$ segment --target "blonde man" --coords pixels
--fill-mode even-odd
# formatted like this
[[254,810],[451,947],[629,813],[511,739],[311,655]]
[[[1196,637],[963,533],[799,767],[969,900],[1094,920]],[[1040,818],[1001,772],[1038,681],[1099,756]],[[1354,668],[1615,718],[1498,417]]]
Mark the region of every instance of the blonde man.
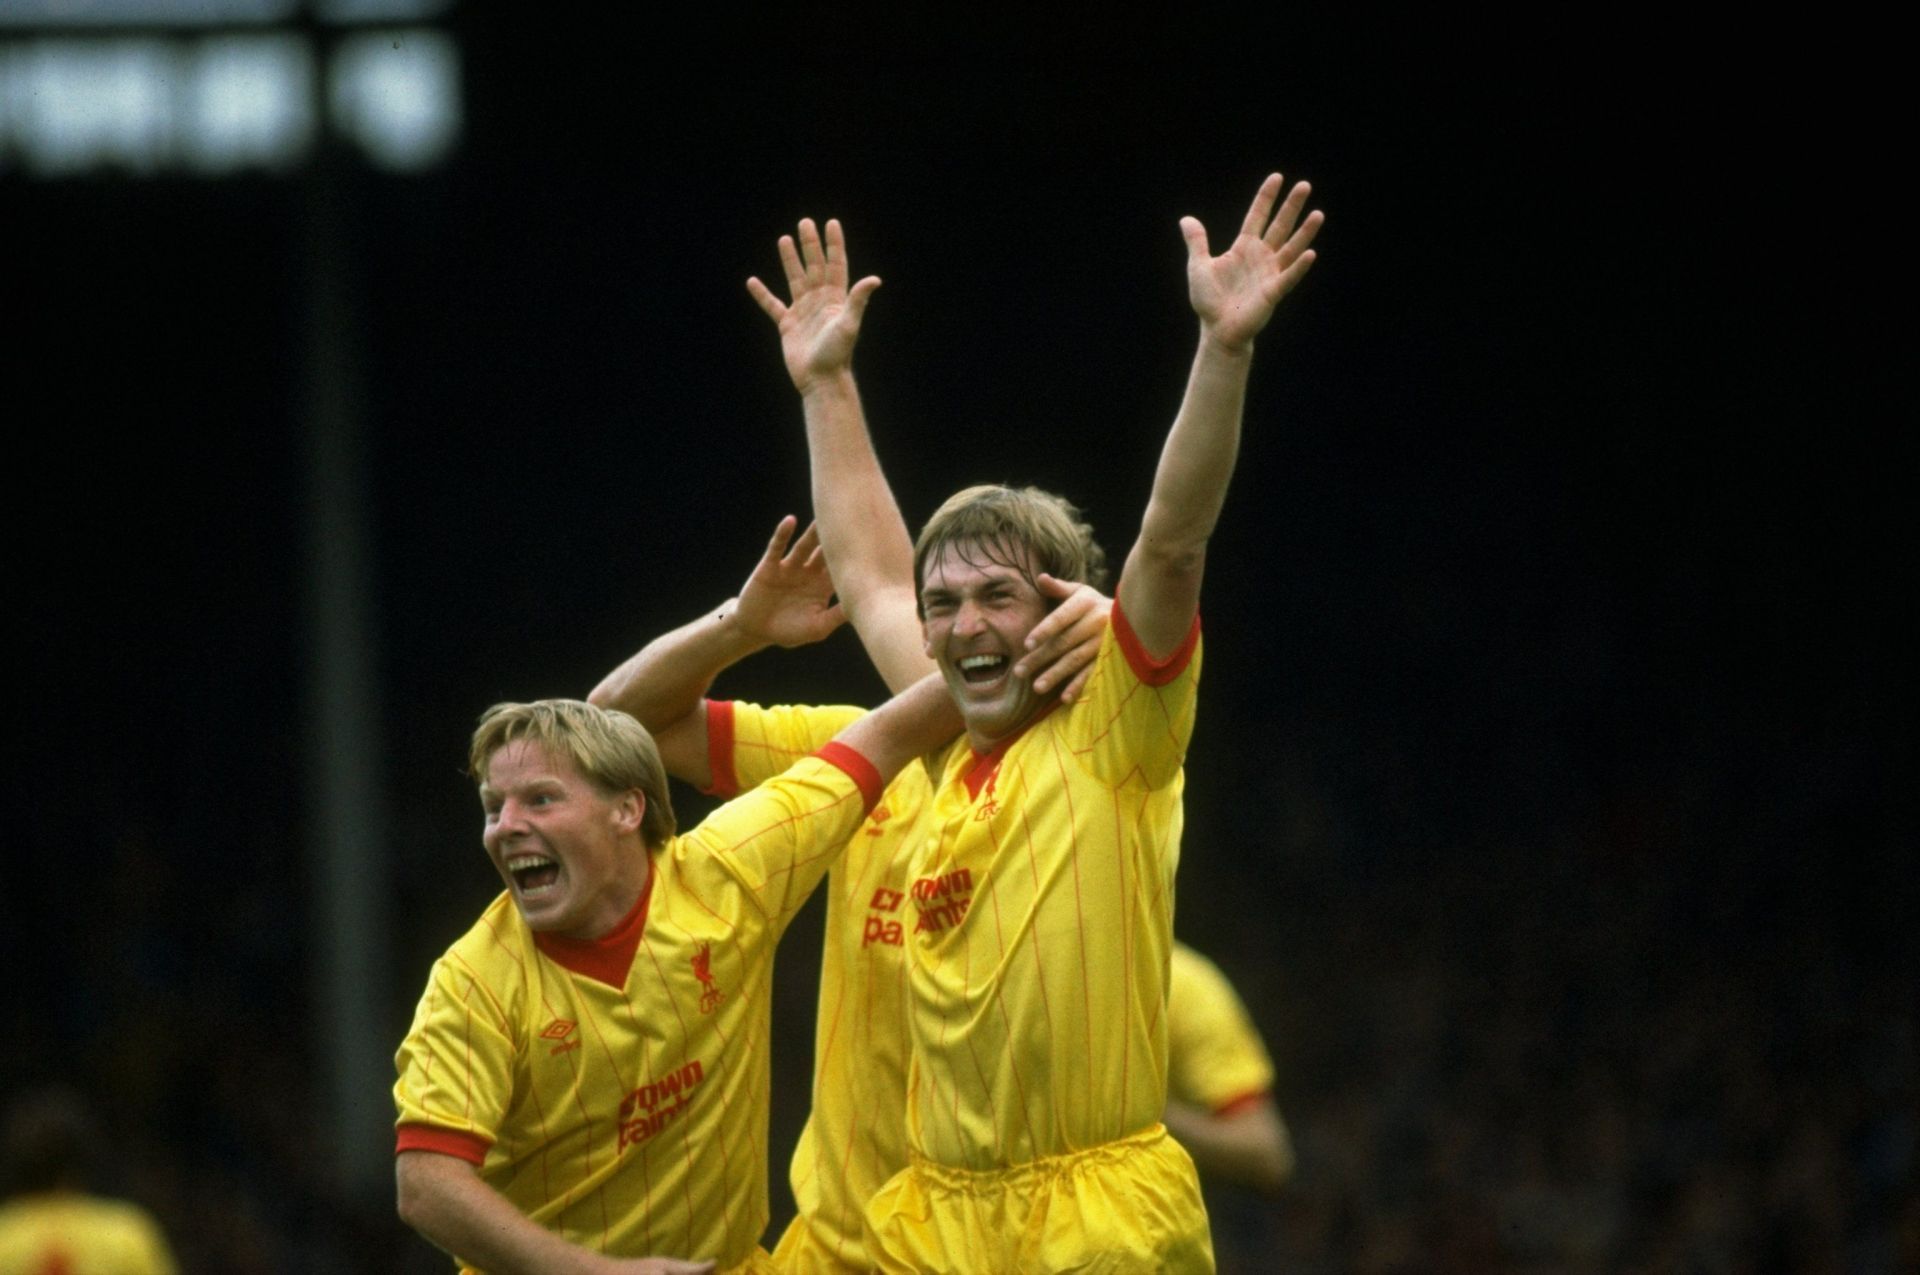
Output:
[[654,740],[632,717],[574,700],[497,705],[479,721],[469,756],[484,812],[483,846],[507,888],[436,965],[397,1060],[397,1175],[401,1216],[472,1271],[610,1274],[769,1269],[758,1239],[765,1226],[770,960],[780,934],[894,775],[910,759],[950,737],[957,726],[950,703],[931,679],[849,725],[818,751],[678,836]]
[[848,616],[892,685],[935,666],[966,723],[966,736],[930,763],[934,787],[909,860],[907,1164],[867,1206],[867,1257],[882,1270],[1208,1269],[1213,1257],[1193,1164],[1160,1124],[1167,1095],[1166,994],[1182,762],[1190,735],[1199,665],[1198,595],[1205,554],[1234,462],[1253,340],[1311,264],[1320,213],[1303,216],[1308,188],[1298,184],[1283,203],[1278,173],[1263,183],[1231,248],[1216,258],[1198,221],[1184,218],[1190,297],[1202,331],[1186,394],[1161,458],[1140,534],[1122,572],[1110,630],[1083,691],[1065,712],[1057,684],[1035,675],[1033,644],[1047,641],[1074,517],[1041,493],[972,488],[947,502],[912,547],[867,435],[850,364],[861,318],[879,279],[848,285],[844,238],[832,221],[823,240],[810,220],[779,244],[791,302],[754,279],[748,289],[780,330],[784,357],[805,409],[821,540]]

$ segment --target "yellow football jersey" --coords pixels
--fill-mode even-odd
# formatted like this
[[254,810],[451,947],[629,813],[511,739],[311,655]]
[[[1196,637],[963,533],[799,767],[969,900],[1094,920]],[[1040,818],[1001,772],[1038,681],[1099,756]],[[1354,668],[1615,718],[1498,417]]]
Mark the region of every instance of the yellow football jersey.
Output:
[[[815,1042],[812,1109],[791,1161],[790,1180],[799,1213],[774,1252],[782,1269],[797,1272],[869,1270],[861,1220],[866,1204],[883,1183],[906,1164],[905,1109],[907,1056],[905,943],[912,921],[904,850],[929,803],[930,789],[924,767],[914,763],[892,782],[829,874]],[[831,737],[863,711],[855,708],[773,707],[718,701],[709,705],[708,724],[714,791],[726,795],[763,783]]]
[[1190,737],[1200,668],[1198,619],[1180,649],[1160,662],[1145,654],[1118,606],[1080,701],[1047,713],[985,755],[975,754],[964,739],[947,748],[938,768],[932,811],[912,846],[909,1141],[914,1151],[937,1165],[984,1171],[1114,1143],[1157,1125],[1167,1094],[1166,996],[1184,754]]
[[59,1271],[60,1275],[174,1275],[176,1264],[152,1215],[133,1203],[68,1192],[46,1192],[17,1197],[0,1206],[0,1273],[28,1275]]
[[1174,1098],[1221,1115],[1270,1093],[1275,1073],[1268,1052],[1244,1005],[1228,979],[1210,959],[1181,943],[1174,943],[1169,998],[1169,1094]]
[[761,786],[655,852],[648,888],[626,923],[604,939],[586,943],[533,932],[504,892],[438,962],[397,1060],[398,1146],[465,1157],[526,1216],[587,1249],[610,1254],[714,1258],[724,1267],[754,1260],[767,1217],[766,1178],[771,954],[780,934],[879,795],[877,776],[858,754],[835,745]]

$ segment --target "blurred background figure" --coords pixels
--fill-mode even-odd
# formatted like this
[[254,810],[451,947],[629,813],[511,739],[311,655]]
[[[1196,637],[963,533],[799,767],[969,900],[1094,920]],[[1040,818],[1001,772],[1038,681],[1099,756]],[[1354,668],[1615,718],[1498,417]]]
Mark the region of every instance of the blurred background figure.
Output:
[[1271,1094],[1275,1069],[1246,1007],[1225,975],[1209,958],[1178,941],[1173,950],[1169,1004],[1169,1093],[1165,1123],[1192,1156],[1204,1179],[1226,1180],[1268,1195],[1276,1194],[1294,1170],[1294,1154],[1290,1137]]
[[160,1228],[149,1212],[136,1204],[90,1193],[95,1181],[92,1156],[102,1143],[85,1100],[72,1089],[53,1087],[28,1092],[10,1104],[6,1117],[0,1178],[5,1195],[0,1207],[0,1275],[173,1275],[177,1268]]
[[1222,1274],[1267,1268],[1276,1251],[1280,1190],[1294,1175],[1296,1161],[1292,1139],[1273,1096],[1275,1071],[1269,1052],[1242,998],[1224,972],[1208,957],[1176,940],[1172,952],[1168,1002],[1169,1074],[1165,1126],[1189,1153],[1198,1168],[1213,1231],[1216,1261]]

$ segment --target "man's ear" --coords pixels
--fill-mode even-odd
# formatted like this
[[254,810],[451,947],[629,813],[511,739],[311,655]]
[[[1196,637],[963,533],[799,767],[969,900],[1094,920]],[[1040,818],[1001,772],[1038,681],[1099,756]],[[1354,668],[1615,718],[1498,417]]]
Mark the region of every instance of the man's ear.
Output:
[[638,833],[641,827],[647,806],[646,797],[640,789],[630,789],[623,793],[615,806],[614,814],[615,824],[620,831]]

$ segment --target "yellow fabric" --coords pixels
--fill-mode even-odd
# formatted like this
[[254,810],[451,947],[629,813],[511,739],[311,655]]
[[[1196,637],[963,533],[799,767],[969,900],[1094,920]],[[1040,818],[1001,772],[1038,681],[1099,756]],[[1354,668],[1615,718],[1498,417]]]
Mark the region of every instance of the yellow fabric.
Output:
[[1169,1096],[1213,1112],[1248,1096],[1270,1091],[1275,1075],[1268,1052],[1245,1007],[1228,979],[1211,960],[1183,944],[1174,944],[1169,1001]]
[[1208,1222],[1191,1159],[1157,1124],[1145,1132],[1087,1151],[1043,1158],[1009,1169],[979,1172],[940,1166],[917,1158],[881,1190],[870,1211],[877,1268],[886,1272],[1062,1272],[1111,1273],[1212,1271],[1214,1264]]
[[912,857],[916,940],[910,943],[912,1068],[908,1112],[909,1143],[917,1154],[937,1164],[982,1171],[1100,1146],[1157,1124],[1166,1101],[1166,996],[1184,752],[1191,733],[1200,662],[1198,645],[1163,685],[1148,685],[1122,651],[1118,609],[1080,700],[1038,719],[995,760],[976,758],[964,739],[947,749],[939,765],[932,818]]
[[[786,1268],[776,1263],[763,1247],[756,1246],[746,1259],[736,1265],[718,1269],[714,1275],[779,1275]],[[469,1266],[461,1266],[461,1275],[485,1275],[481,1271]]]
[[669,1255],[734,1265],[751,1260],[767,1220],[766,1165],[770,959],[780,933],[862,820],[863,802],[855,781],[827,762],[806,758],[780,778],[720,807],[699,827],[656,851],[644,929],[622,987],[565,968],[539,951],[511,899],[504,893],[437,964],[397,1061],[399,1122],[430,1125],[492,1141],[480,1173],[530,1218],[589,1250],[625,1256]]
[[[905,942],[911,919],[905,852],[932,796],[924,767],[914,763],[895,779],[829,875],[814,1055],[813,1107],[791,1161],[790,1182],[799,1212],[773,1251],[778,1268],[796,1275],[870,1269],[863,1237],[864,1206],[881,1185],[907,1164],[904,1115],[907,1067]],[[743,789],[763,782],[831,737],[862,711],[850,708],[776,707],[732,704],[734,778]]]
[[67,1192],[54,1192],[17,1197],[0,1206],[0,1275],[41,1275],[57,1271],[61,1275],[174,1275],[177,1266],[157,1224],[148,1212],[133,1203]]

